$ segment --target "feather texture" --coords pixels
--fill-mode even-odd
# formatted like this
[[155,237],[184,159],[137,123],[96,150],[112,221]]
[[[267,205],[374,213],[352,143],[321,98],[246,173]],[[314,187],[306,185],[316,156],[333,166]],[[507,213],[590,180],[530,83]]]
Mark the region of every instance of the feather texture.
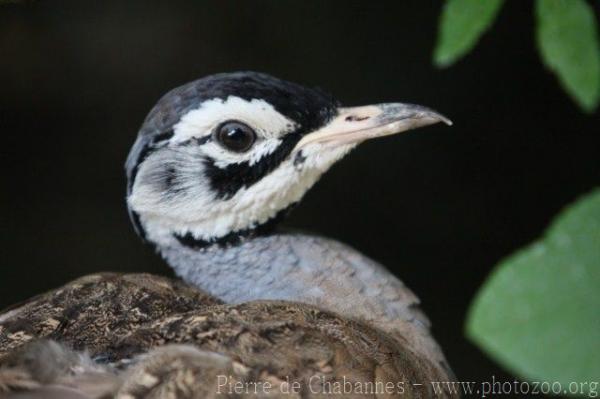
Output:
[[[225,304],[181,282],[145,274],[101,274],[84,277],[12,309],[0,319],[0,385],[6,398],[91,398],[114,397],[126,399],[147,398],[186,398],[237,397],[234,388],[238,386],[252,397],[323,397],[339,383],[345,382],[350,391],[345,397],[375,398],[393,396],[421,398],[433,396],[428,381],[445,381],[449,378],[432,365],[432,361],[415,352],[404,342],[362,322],[345,318],[310,305],[281,301],[257,301],[236,305]],[[269,382],[270,389],[256,391],[251,387]],[[39,339],[60,338],[61,345]],[[388,382],[390,390],[378,392],[376,387],[384,388]],[[39,370],[55,370],[49,374]]]

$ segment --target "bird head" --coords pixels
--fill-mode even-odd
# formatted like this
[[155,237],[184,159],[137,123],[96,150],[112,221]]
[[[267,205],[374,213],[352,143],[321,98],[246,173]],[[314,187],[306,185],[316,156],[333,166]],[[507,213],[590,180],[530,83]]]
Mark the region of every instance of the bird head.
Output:
[[169,246],[177,242],[190,246],[201,247],[213,244],[228,244],[265,231],[284,215],[329,168],[358,144],[368,139],[397,133],[442,121],[450,125],[449,120],[428,108],[410,104],[392,103],[355,107],[343,107],[327,93],[255,72],[237,72],[209,76],[174,89],[162,97],[146,118],[126,162],[128,183],[127,200],[129,211],[138,233],[147,240],[159,246]]

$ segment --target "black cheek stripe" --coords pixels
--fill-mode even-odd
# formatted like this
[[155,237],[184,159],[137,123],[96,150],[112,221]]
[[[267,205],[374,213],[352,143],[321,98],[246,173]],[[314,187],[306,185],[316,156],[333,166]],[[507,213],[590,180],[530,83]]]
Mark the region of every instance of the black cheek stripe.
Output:
[[208,178],[211,188],[215,192],[218,199],[226,200],[232,198],[240,189],[249,187],[257,182],[266,176],[279,166],[283,160],[287,158],[303,135],[296,133],[290,133],[284,137],[281,144],[270,154],[264,156],[257,162],[251,165],[247,162],[232,164],[224,168],[217,167],[214,159],[206,157],[204,160],[206,178]]

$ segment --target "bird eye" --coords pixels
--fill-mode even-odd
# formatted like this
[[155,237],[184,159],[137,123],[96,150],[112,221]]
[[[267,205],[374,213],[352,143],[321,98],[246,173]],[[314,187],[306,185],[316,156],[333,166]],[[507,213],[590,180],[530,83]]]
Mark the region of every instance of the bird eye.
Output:
[[224,148],[236,152],[244,152],[250,150],[256,139],[256,134],[254,130],[247,125],[243,123],[235,121],[230,121],[222,124],[218,127],[215,133],[215,138]]

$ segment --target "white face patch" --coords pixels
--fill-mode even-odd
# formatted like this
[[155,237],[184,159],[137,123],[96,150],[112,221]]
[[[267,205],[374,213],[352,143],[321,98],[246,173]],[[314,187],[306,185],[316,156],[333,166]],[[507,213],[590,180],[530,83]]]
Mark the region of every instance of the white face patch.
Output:
[[206,144],[204,153],[217,161],[217,166],[224,167],[228,164],[246,162],[253,164],[266,155],[270,154],[281,143],[277,139],[297,128],[297,124],[280,113],[270,104],[263,100],[253,99],[249,101],[235,96],[229,96],[226,100],[218,99],[212,99],[204,102],[197,108],[185,114],[173,128],[174,135],[170,142],[173,147],[194,138],[201,138],[212,134],[218,126],[227,121],[240,121],[252,128],[257,133],[257,140],[252,149],[245,153],[237,153],[229,151],[214,141]]
[[266,139],[280,137],[296,128],[296,124],[275,110],[272,105],[263,100],[255,99],[248,101],[235,96],[229,96],[226,100],[218,99],[213,99],[203,102],[200,107],[185,114],[174,127],[174,136],[172,140],[174,144],[183,142],[193,138],[198,138],[209,134],[220,124],[229,120],[237,120],[245,123],[255,129],[257,134]]
[[242,188],[230,199],[215,198],[215,194],[210,188],[207,180],[204,176],[204,165],[193,162],[194,157],[186,155],[176,161],[173,165],[178,165],[185,189],[181,195],[167,196],[153,180],[153,176],[172,162],[173,153],[168,148],[153,154],[142,164],[131,195],[128,199],[130,207],[139,214],[149,239],[157,243],[168,245],[174,240],[173,233],[183,235],[190,233],[197,239],[209,240],[225,236],[230,233],[255,227],[266,222],[288,206],[299,201],[327,169],[351,150],[355,145],[343,145],[336,148],[323,148],[318,144],[312,144],[302,149],[305,160],[300,166],[294,164],[295,150],[272,172],[251,186]]
[[[304,147],[301,154],[295,149],[272,171],[251,184],[242,186],[230,197],[219,197],[212,186],[206,162],[209,158],[215,167],[223,169],[232,164],[246,163],[251,166],[275,151],[282,144],[283,136],[299,126],[278,112],[267,102],[255,99],[248,101],[231,95],[225,100],[214,99],[202,103],[200,107],[187,113],[174,127],[174,136],[167,145],[152,152],[140,166],[131,194],[128,199],[129,205],[139,216],[149,239],[157,244],[168,245],[175,240],[173,234],[184,235],[190,232],[196,239],[215,240],[230,233],[253,228],[268,221],[280,211],[299,200],[329,167],[355,146],[345,145],[325,148],[317,143]],[[211,134],[222,122],[233,120],[245,123],[256,131],[257,139],[248,152],[238,153],[227,150],[214,140],[195,145],[188,142],[193,138],[201,138]],[[301,162],[295,162],[296,155],[301,155]]]

